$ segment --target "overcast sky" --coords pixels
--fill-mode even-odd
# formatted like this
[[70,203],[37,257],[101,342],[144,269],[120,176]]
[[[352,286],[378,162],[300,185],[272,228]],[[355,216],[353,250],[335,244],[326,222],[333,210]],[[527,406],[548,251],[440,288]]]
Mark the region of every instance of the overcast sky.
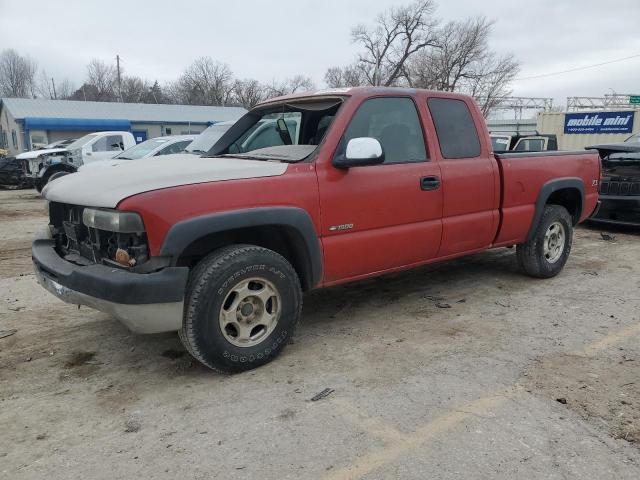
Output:
[[[289,0],[269,1],[247,0],[217,1],[191,0],[184,2],[164,0],[142,1],[66,0],[62,2],[26,0],[0,0],[0,50],[11,47],[36,59],[49,75],[59,80],[67,76],[79,87],[85,75],[87,62],[94,57],[109,61],[119,54],[126,72],[164,83],[175,78],[195,57],[208,56],[229,64],[236,76],[264,81],[301,74],[312,77],[320,88],[326,67],[351,63],[358,48],[350,43],[350,28],[356,24],[373,20],[376,13],[398,3],[390,0]],[[519,2],[511,0],[440,0],[436,15],[445,20],[463,19],[470,16],[484,15],[496,21],[491,43],[498,52],[513,52],[522,63],[521,78],[614,60],[640,53],[640,0],[537,0],[533,2]],[[613,90],[619,93],[640,93],[640,62],[638,58],[597,68],[543,78],[517,81],[513,85],[514,95],[555,97],[558,103],[564,104],[566,96],[600,96]]]

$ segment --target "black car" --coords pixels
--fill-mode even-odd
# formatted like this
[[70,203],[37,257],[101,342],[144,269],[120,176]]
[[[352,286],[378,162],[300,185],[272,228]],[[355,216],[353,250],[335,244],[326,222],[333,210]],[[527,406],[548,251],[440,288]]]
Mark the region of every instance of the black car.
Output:
[[640,134],[636,134],[624,142],[618,143],[595,145],[587,148],[599,150],[602,160],[603,174],[600,187],[600,207],[591,220],[598,222],[640,226]]

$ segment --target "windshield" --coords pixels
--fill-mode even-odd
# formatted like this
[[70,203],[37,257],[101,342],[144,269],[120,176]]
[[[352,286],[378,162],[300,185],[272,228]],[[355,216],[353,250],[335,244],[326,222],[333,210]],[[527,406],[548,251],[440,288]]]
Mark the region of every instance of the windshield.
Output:
[[325,99],[310,100],[288,104],[283,104],[255,110],[249,113],[238,122],[237,127],[244,127],[243,129],[234,127],[234,132],[238,131],[237,135],[216,146],[211,153],[212,155],[221,154],[244,158],[293,162],[299,161],[309,156],[322,141],[332,122],[342,102],[342,99]]
[[94,133],[93,134],[89,134],[82,137],[81,137],[70,144],[67,146],[68,150],[71,150],[81,148],[86,144],[95,138],[99,134]]
[[625,140],[625,143],[640,143],[640,133],[638,133],[631,136]]
[[232,123],[225,123],[221,124],[215,124],[210,126],[195,138],[185,149],[186,152],[191,153],[200,154],[208,152],[218,140],[232,125]]
[[491,136],[492,145],[493,151],[506,151],[509,149],[509,145],[511,138],[510,136]]
[[169,141],[166,139],[150,139],[139,144],[119,154],[115,157],[116,159],[133,160],[139,159],[152,152]]

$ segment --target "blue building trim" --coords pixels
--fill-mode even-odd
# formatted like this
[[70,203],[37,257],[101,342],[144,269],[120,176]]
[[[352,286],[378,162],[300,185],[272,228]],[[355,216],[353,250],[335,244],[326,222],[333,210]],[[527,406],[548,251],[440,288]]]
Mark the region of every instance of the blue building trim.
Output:
[[35,129],[65,131],[83,130],[92,131],[107,131],[111,130],[118,131],[129,131],[131,128],[131,122],[128,120],[114,119],[98,119],[64,118],[34,117],[24,117],[24,125],[25,131]]

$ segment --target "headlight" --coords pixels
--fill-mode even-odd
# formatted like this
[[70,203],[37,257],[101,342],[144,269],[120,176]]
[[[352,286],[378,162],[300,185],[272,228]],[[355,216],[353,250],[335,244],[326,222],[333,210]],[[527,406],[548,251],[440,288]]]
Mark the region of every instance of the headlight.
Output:
[[83,212],[83,223],[88,227],[108,231],[122,233],[140,233],[144,232],[144,227],[142,219],[137,213],[129,212],[123,212],[115,210],[102,210],[89,208],[85,208]]

